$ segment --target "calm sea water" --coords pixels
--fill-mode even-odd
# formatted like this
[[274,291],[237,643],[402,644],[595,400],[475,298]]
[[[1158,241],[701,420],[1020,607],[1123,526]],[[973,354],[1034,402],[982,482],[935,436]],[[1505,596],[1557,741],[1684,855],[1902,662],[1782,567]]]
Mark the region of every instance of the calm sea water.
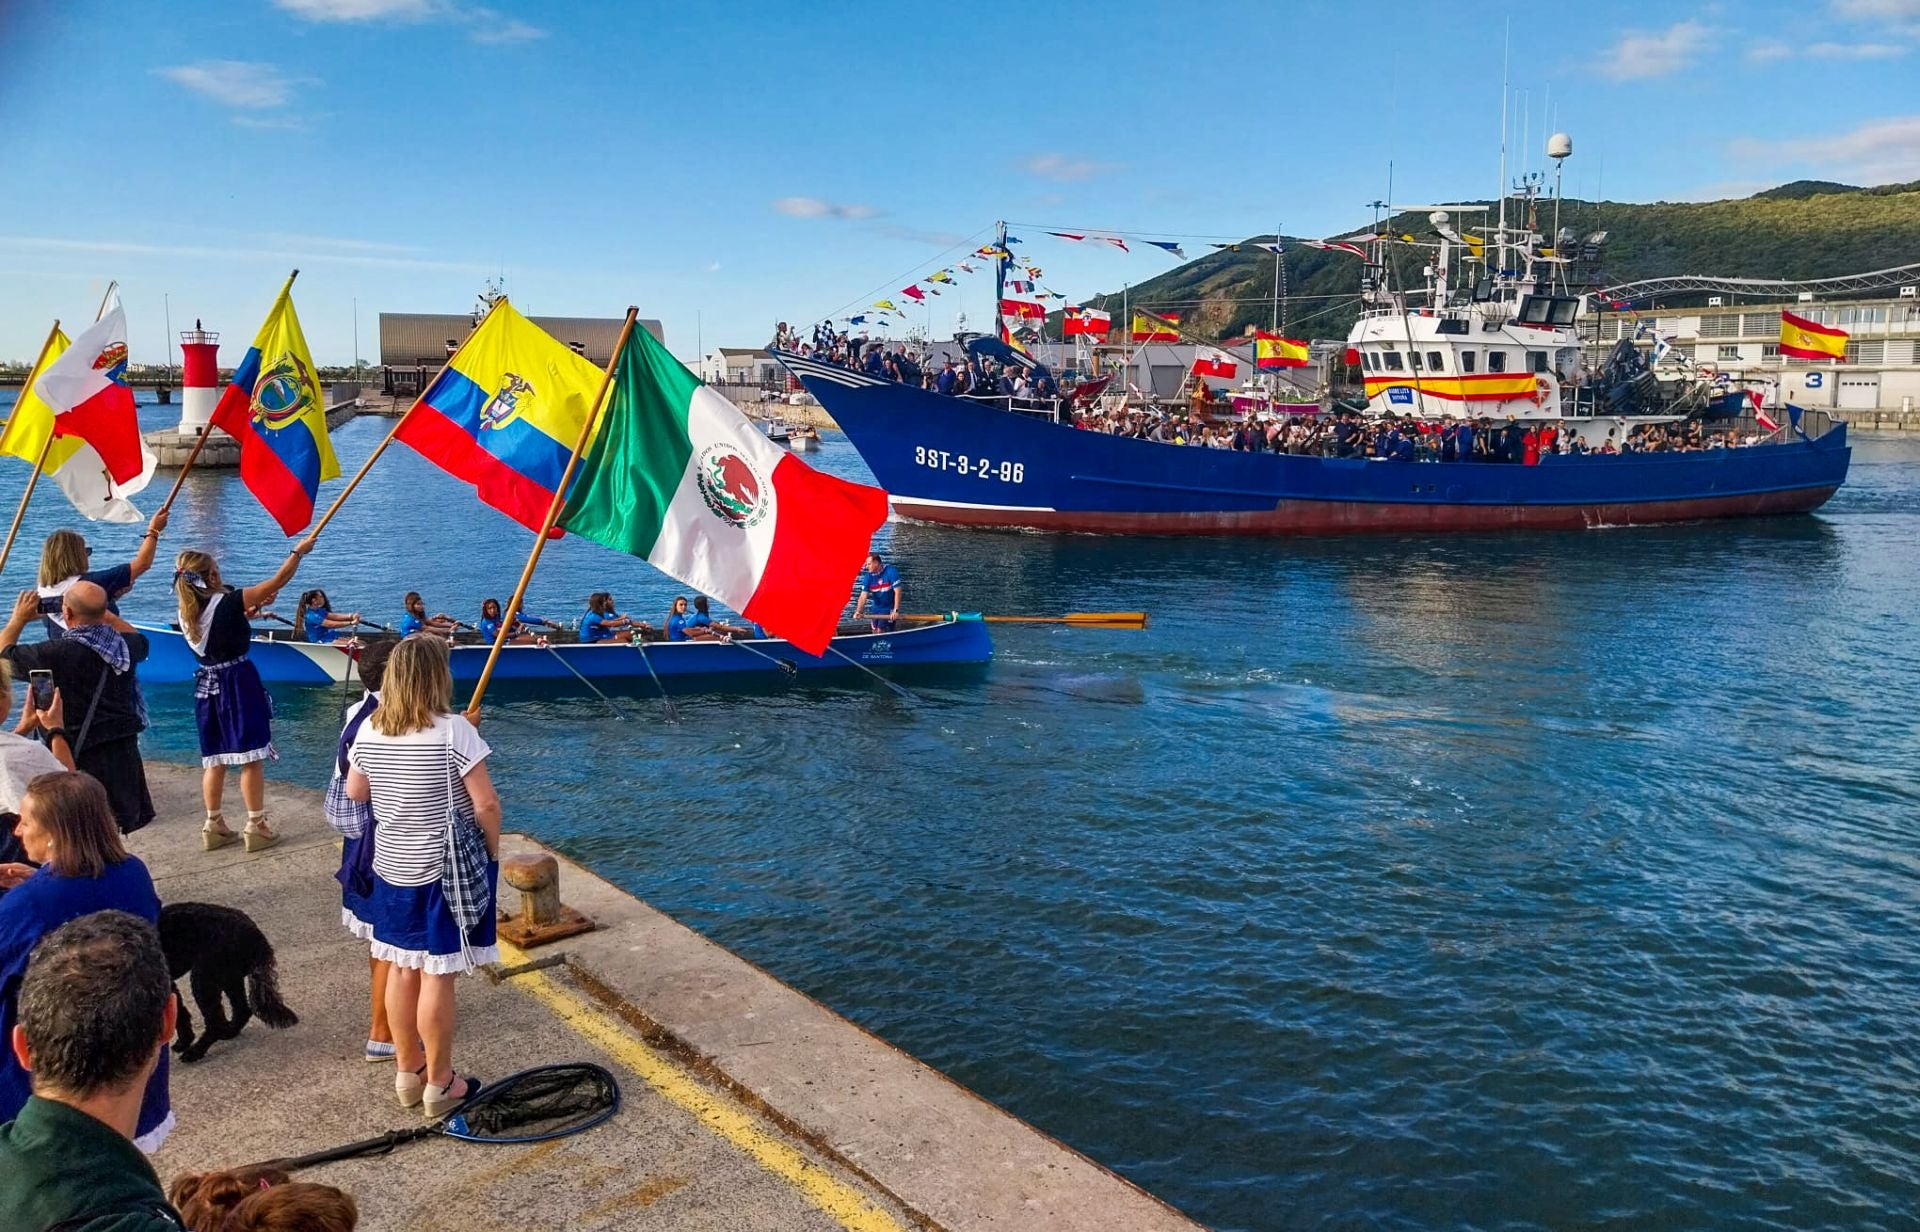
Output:
[[[1817,517],[1712,526],[1488,537],[1181,543],[888,528],[913,608],[1151,610],[1146,633],[1002,627],[986,674],[920,687],[915,705],[854,684],[682,698],[676,727],[640,692],[623,723],[588,696],[488,702],[509,825],[526,829],[1205,1221],[1226,1228],[1908,1228],[1920,1223],[1920,887],[1914,823],[1920,803],[1920,440],[1860,440],[1850,485]],[[511,588],[529,538],[404,450],[392,452],[304,570],[346,607],[393,618],[408,587],[462,616]],[[233,578],[267,571],[284,546],[230,475],[191,479],[167,545],[212,544]],[[680,589],[633,561],[569,540],[552,548],[533,591],[535,611],[572,615],[592,588],[652,616]],[[333,695],[283,691],[278,776],[319,786],[336,727]],[[192,755],[187,692],[154,688],[153,756]],[[336,434],[344,462],[362,459],[388,425],[365,419]],[[139,529],[94,528],[99,560],[128,554]],[[845,440],[830,437],[821,466],[864,474]],[[62,520],[55,495],[29,517],[29,545]],[[147,583],[128,608],[159,617],[165,592]],[[10,507],[24,467],[0,462],[0,498]]]

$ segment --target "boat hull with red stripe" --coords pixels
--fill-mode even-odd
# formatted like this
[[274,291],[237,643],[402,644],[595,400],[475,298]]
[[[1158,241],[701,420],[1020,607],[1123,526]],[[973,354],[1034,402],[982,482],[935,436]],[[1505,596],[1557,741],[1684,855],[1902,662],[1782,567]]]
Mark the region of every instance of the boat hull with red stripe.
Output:
[[1851,456],[1844,424],[1821,436],[1739,448],[1613,455],[1549,455],[1537,465],[1397,461],[1255,453],[1166,444],[1098,433],[789,356],[782,356],[855,445],[901,517],[955,526],[1110,534],[1256,535],[1569,529],[1805,513],[1826,502],[1845,480]]

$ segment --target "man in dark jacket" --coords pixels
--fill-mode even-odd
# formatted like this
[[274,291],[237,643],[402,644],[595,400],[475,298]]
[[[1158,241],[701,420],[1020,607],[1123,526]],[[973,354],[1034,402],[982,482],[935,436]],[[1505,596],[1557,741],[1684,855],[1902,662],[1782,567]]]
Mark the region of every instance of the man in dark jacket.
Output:
[[18,988],[19,1019],[7,1044],[32,1075],[34,1093],[17,1118],[0,1129],[0,1229],[23,1232],[178,1232],[183,1223],[166,1198],[154,1169],[132,1141],[147,1081],[175,1030],[177,1008],[156,929],[125,912],[105,911],[75,919],[41,941]]
[[37,592],[23,591],[8,623],[0,631],[0,658],[10,659],[18,677],[36,670],[50,671],[61,695],[76,767],[101,781],[123,834],[144,827],[155,815],[138,745],[138,734],[147,727],[145,706],[133,667],[148,656],[147,638],[108,609],[106,592],[94,582],[75,582],[63,598],[63,615],[69,634],[56,641],[24,645],[17,642],[29,623],[39,615]]

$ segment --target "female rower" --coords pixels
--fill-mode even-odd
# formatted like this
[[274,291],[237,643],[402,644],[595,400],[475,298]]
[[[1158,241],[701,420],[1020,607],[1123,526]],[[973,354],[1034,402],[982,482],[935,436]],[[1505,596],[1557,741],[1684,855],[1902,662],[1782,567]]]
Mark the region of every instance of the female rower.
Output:
[[584,644],[615,640],[616,635],[636,630],[651,632],[651,626],[642,621],[637,621],[619,614],[614,605],[613,598],[609,592],[595,592],[588,598],[589,611],[580,623],[579,640]]
[[417,592],[408,591],[403,600],[405,611],[397,629],[401,636],[424,632],[450,638],[459,623],[444,613],[428,616],[422,596]]
[[332,611],[330,602],[323,589],[311,589],[301,595],[295,619],[296,636],[313,643],[326,644],[335,641],[340,629],[350,628],[362,621],[359,613],[337,614]]
[[678,642],[692,640],[713,640],[716,636],[710,627],[697,626],[689,610],[689,603],[686,597],[678,596],[672,602],[665,623],[666,637],[668,641]]
[[[535,637],[531,627],[536,625],[557,631],[560,627],[557,623],[522,612],[516,615],[508,632],[507,641],[516,644],[524,644],[533,641]],[[489,644],[497,640],[502,622],[502,609],[499,599],[489,598],[484,600],[477,628],[483,641]]]
[[238,589],[224,585],[217,563],[207,552],[185,550],[176,557],[175,587],[181,629],[200,665],[195,676],[195,707],[203,765],[204,849],[210,851],[229,845],[236,837],[224,822],[222,807],[227,768],[241,766],[241,795],[249,816],[242,838],[247,852],[265,850],[280,841],[267,822],[264,795],[264,761],[277,757],[271,734],[272,702],[249,655],[252,633],[247,611],[270,602],[292,578],[313,544],[309,539],[296,545],[278,570],[264,582]]
[[100,569],[90,569],[90,547],[80,533],[65,529],[53,531],[44,542],[38,580],[41,613],[47,637],[51,640],[64,634],[61,599],[74,582],[83,580],[97,583],[108,593],[108,610],[118,615],[117,600],[129,592],[135,581],[151,568],[156,555],[158,542],[169,521],[169,512],[163,509],[153,516],[131,562]]

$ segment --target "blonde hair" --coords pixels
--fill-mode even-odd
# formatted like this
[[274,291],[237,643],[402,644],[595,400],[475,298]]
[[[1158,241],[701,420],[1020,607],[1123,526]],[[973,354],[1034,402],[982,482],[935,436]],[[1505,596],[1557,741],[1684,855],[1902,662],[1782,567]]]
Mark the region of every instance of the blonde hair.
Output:
[[[184,550],[176,557],[176,576],[174,587],[176,593],[182,633],[191,640],[197,636],[200,620],[217,578],[217,564],[209,554],[195,550]],[[206,584],[205,588],[195,586],[183,575],[188,572],[199,573]]]
[[89,557],[86,540],[78,533],[69,529],[61,529],[50,533],[44,542],[38,582],[39,586],[51,586],[86,572]]
[[437,717],[451,712],[452,690],[449,649],[445,641],[435,635],[415,634],[399,640],[388,659],[380,692],[380,702],[368,721],[381,735],[400,736],[430,728]]

